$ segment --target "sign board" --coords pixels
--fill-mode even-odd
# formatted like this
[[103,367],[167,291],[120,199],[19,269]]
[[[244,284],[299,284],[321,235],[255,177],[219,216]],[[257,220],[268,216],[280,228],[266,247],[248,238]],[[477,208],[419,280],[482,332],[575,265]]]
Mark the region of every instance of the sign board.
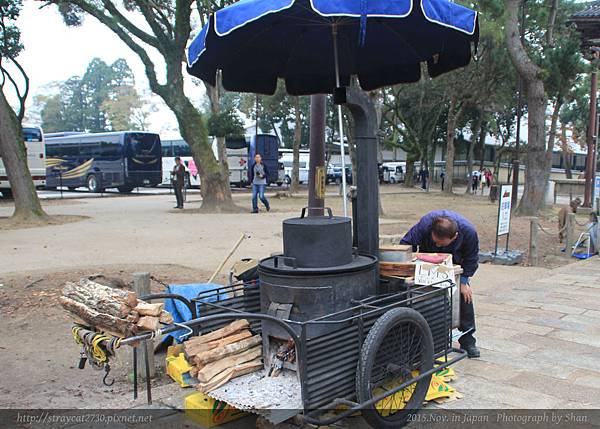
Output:
[[326,180],[326,174],[324,166],[317,166],[315,170],[315,195],[317,199],[321,200],[325,200]]
[[497,236],[500,236],[508,234],[510,229],[510,225],[512,193],[512,185],[502,185],[500,189],[498,220]]
[[417,260],[415,268],[415,284],[427,286],[448,280],[454,282],[455,276],[453,267],[443,264],[434,264]]

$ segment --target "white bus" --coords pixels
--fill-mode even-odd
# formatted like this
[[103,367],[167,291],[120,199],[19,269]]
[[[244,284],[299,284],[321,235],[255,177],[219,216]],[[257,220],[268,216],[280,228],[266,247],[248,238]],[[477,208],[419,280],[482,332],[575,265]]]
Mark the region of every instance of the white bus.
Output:
[[[40,188],[46,186],[46,171],[45,158],[46,158],[44,137],[42,129],[39,127],[25,125],[22,129],[22,134],[25,144],[27,155],[27,162],[30,173],[36,188]],[[0,191],[4,196],[9,197],[12,193],[4,165],[0,157]]]
[[[293,149],[280,149],[280,160],[283,164],[285,173],[285,177],[284,180],[287,185],[291,183],[293,164]],[[309,175],[309,150],[299,150],[299,183],[308,183]]]
[[383,182],[392,184],[404,182],[405,174],[406,162],[387,162],[382,164],[383,176]]
[[[162,181],[161,186],[171,186],[171,172],[175,164],[175,157],[179,156],[187,171],[187,176],[188,186],[195,187],[200,187],[200,179],[197,167],[193,159],[189,146],[182,138],[169,140],[162,140]],[[230,184],[241,187],[248,185],[248,145],[245,138],[227,139],[226,143],[228,159],[228,164],[230,176]],[[214,138],[212,147],[214,155],[218,158],[217,141]]]

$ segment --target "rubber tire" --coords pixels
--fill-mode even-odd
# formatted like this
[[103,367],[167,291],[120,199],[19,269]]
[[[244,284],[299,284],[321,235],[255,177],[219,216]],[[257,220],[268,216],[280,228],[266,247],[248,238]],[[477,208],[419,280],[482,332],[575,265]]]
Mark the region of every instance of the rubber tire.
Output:
[[1,191],[0,192],[2,194],[3,198],[8,199],[13,199],[13,194],[12,189],[5,189]]
[[122,186],[117,188],[120,193],[131,193],[133,191],[134,187],[128,186]]
[[[87,177],[86,182],[86,184],[89,191],[95,193],[99,193],[103,191],[97,178],[95,174],[91,174]],[[95,182],[95,186],[91,186],[92,181],[94,184]]]
[[[425,347],[424,352],[424,369],[427,370],[433,367],[434,344],[430,328],[423,316],[418,311],[404,307],[390,310],[384,314],[378,319],[369,332],[362,346],[357,370],[356,385],[356,390],[359,403],[363,403],[371,399],[372,395],[369,383],[371,373],[377,353],[388,332],[399,323],[408,321],[417,325],[422,333]],[[405,409],[397,413],[397,420],[391,421],[384,418],[377,412],[374,405],[363,409],[362,416],[369,425],[378,429],[390,429],[403,427],[412,413],[420,408],[424,400],[430,385],[431,375],[417,382],[415,389]]]
[[338,185],[340,185],[342,183],[342,179],[340,178],[336,178],[335,180],[335,184]]
[[390,184],[396,184],[396,179],[394,177],[390,177]]
[[290,185],[291,183],[291,177],[286,175],[284,179],[284,183],[287,185]]

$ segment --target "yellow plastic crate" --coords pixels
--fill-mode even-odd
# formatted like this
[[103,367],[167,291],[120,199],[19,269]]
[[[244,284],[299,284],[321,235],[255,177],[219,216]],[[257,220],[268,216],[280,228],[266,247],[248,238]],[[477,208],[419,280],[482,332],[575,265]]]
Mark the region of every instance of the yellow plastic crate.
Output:
[[216,400],[201,392],[196,392],[185,397],[184,403],[185,413],[186,417],[190,419],[204,427],[209,428],[239,419],[249,414],[237,409],[224,402]]

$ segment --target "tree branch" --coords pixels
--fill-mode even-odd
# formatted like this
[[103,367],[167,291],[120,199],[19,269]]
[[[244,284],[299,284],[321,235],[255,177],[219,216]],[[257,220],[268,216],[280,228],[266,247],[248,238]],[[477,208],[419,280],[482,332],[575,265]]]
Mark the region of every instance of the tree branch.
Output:
[[149,25],[158,41],[159,46],[159,50],[166,56],[170,51],[172,49],[171,44],[171,39],[165,34],[165,30],[158,22],[152,8],[147,0],[134,0],[140,11]]
[[103,4],[110,14],[114,16],[120,24],[132,34],[139,39],[145,43],[158,49],[158,42],[157,38],[147,33],[136,26],[123,15],[113,3],[109,0],[103,0]]
[[512,62],[516,69],[526,82],[530,82],[536,80],[540,70],[538,66],[530,59],[527,52],[520,39],[518,17],[518,12],[524,0],[505,0],[506,19],[505,26],[505,39],[508,52]]

